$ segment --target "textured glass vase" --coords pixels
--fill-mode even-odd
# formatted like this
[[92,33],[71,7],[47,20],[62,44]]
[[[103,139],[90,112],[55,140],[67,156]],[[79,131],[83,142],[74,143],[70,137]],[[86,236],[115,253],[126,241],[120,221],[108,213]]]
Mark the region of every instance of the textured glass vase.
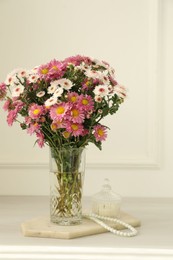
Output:
[[85,149],[81,148],[71,148],[67,147],[69,148],[55,149],[51,148],[50,151],[50,221],[62,225],[71,225],[80,224],[82,220],[82,193],[84,176],[85,168]]

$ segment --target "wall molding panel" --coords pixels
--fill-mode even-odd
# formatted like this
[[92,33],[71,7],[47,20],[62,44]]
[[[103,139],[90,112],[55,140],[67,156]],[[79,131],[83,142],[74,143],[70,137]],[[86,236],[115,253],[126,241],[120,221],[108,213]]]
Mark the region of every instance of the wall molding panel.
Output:
[[[151,0],[147,3],[148,5],[149,18],[148,25],[148,51],[147,74],[147,82],[148,82],[146,90],[147,92],[147,127],[146,125],[147,132],[147,136],[146,149],[147,151],[145,156],[139,154],[131,156],[124,158],[116,158],[116,160],[112,162],[106,163],[108,162],[99,163],[101,162],[92,163],[88,163],[87,167],[91,169],[98,169],[102,168],[107,169],[122,168],[158,168],[159,166],[161,145],[161,133],[160,110],[159,83],[158,77],[159,63],[158,57],[159,49],[158,38],[159,40],[159,30],[160,8],[160,0]],[[39,169],[48,168],[47,163],[37,162],[36,163],[24,161],[24,162],[7,162],[0,161],[0,169]]]

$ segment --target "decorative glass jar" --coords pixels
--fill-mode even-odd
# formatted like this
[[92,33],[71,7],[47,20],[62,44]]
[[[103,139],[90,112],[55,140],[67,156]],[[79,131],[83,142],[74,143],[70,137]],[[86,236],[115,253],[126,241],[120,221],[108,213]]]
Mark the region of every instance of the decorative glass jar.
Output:
[[103,186],[101,191],[93,196],[92,199],[92,212],[97,215],[108,217],[112,217],[112,218],[116,217],[116,218],[120,216],[120,208],[122,199],[120,195],[114,192],[111,187],[108,179],[105,179],[105,182]]

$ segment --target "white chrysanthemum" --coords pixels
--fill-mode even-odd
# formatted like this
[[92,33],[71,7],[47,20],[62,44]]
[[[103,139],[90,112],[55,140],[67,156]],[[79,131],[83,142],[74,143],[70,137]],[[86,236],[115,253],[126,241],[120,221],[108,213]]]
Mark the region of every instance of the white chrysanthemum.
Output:
[[88,77],[91,78],[99,78],[100,77],[100,73],[99,75],[98,71],[87,69],[89,70],[86,70],[84,74]]
[[17,84],[18,83],[18,79],[16,78],[16,74],[18,70],[16,69],[14,70],[10,73],[7,75],[5,82],[6,85],[10,85]]
[[101,103],[102,99],[102,97],[98,95],[94,97],[94,99],[97,103]]
[[31,83],[36,83],[39,78],[40,77],[36,74],[31,74],[31,72],[29,72],[28,81]]
[[6,80],[5,79],[5,84],[10,85],[16,84],[17,85],[19,83],[24,81],[23,79],[25,76],[26,78],[28,74],[26,70],[21,68],[20,68],[13,70],[9,75],[8,73]]
[[94,91],[93,91],[96,96],[100,96],[103,97],[107,95],[108,95],[109,92],[108,87],[107,85],[99,85],[95,87]]
[[48,94],[52,94],[56,91],[57,87],[57,84],[51,84],[48,88],[47,94],[48,92]]
[[114,90],[114,86],[110,85],[108,87],[109,95],[111,96],[115,94]]
[[62,89],[64,88],[58,87],[55,92],[54,91],[53,97],[60,97],[62,94],[64,90]]
[[116,85],[115,87],[114,85],[114,93],[116,93],[119,97],[124,98],[126,97],[126,91],[125,87],[120,85]]
[[87,64],[86,65],[83,61],[80,65],[75,67],[75,69],[78,69],[83,71],[90,70],[91,70],[91,66]]
[[47,99],[44,104],[45,104],[46,107],[49,107],[57,103],[57,98],[55,97],[50,97],[52,98]]
[[22,85],[17,85],[12,91],[12,97],[17,97],[21,95],[19,94],[22,94],[24,90],[24,86]]
[[57,79],[58,85],[59,85],[63,88],[67,90],[71,89],[73,85],[72,81],[68,80],[70,79],[63,78],[58,80]]
[[104,85],[109,85],[110,83],[110,81],[108,75],[108,71],[106,70],[102,71],[103,72],[99,71],[99,80],[103,82]]
[[109,73],[111,77],[115,78],[115,71],[113,67],[109,67],[108,70]]
[[39,97],[43,97],[45,95],[45,91],[41,91],[37,93],[36,96]]
[[105,68],[108,68],[110,66],[102,61],[96,59],[92,59],[92,60],[97,66],[101,66]]
[[28,75],[28,71],[24,69],[19,69],[16,71],[16,75],[20,78],[27,77]]

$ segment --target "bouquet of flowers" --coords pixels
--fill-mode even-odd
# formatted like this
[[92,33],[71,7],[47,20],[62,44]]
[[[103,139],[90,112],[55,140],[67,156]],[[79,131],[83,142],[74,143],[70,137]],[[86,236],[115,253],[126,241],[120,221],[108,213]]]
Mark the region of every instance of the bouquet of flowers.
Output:
[[[25,129],[29,135],[36,134],[36,143],[42,148],[46,143],[50,148],[53,161],[51,164],[51,172],[55,174],[56,183],[51,190],[51,221],[61,223],[77,223],[81,218],[81,210],[82,178],[81,161],[83,148],[91,142],[101,149],[102,145],[102,141],[106,140],[107,134],[107,126],[101,124],[101,120],[108,115],[112,115],[116,112],[126,96],[126,92],[125,88],[117,83],[114,70],[107,62],[101,61],[87,57],[79,55],[67,58],[63,61],[53,60],[30,70],[18,69],[9,74],[5,82],[0,84],[0,100],[5,100],[4,109],[7,113],[7,121],[9,126],[12,126],[14,122],[19,122],[22,129]],[[72,221],[68,220],[72,218]]]
[[102,142],[107,138],[107,126],[101,124],[101,120],[108,115],[116,112],[126,96],[126,92],[125,88],[117,83],[114,70],[107,62],[102,61],[78,55],[79,56],[70,57],[62,61],[54,60],[29,70],[17,69],[8,75],[4,83],[0,83],[0,100],[6,99],[3,109],[8,112],[7,119],[8,125],[11,126],[14,121],[19,122],[22,129],[26,129],[27,133],[31,134],[36,134],[38,146],[43,147],[45,143],[51,147],[85,147],[90,142],[94,143],[100,150]]

